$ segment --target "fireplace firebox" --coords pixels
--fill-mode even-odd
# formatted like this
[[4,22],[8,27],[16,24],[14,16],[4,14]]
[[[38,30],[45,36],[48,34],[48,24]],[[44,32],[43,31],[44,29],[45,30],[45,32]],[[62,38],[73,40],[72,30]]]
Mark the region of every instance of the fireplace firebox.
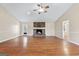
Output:
[[45,36],[45,29],[33,29],[33,35],[36,36]]

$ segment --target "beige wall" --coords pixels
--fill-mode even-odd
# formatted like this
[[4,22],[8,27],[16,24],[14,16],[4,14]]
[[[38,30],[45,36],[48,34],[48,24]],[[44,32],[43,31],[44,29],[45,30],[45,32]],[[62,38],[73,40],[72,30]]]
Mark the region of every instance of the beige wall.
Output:
[[15,19],[17,18],[15,18],[8,13],[5,9],[0,6],[0,43],[1,41],[5,41],[5,40],[13,38],[18,36],[19,34],[19,22]]
[[74,4],[68,11],[55,22],[56,36],[60,37],[61,39],[62,37],[62,22],[65,20],[69,20],[70,21],[70,25],[68,26],[70,26],[69,30],[70,34],[70,41],[77,43],[79,43],[79,4]]
[[[46,32],[46,36],[55,36],[55,31],[54,22],[46,22],[46,27],[42,29],[46,29],[45,32]],[[26,30],[29,36],[32,36],[33,34],[33,29],[37,29],[33,27],[33,22],[27,22],[25,23],[26,25],[27,30],[26,28]],[[21,23],[21,35],[23,35],[24,30],[23,26],[24,28],[24,23]]]

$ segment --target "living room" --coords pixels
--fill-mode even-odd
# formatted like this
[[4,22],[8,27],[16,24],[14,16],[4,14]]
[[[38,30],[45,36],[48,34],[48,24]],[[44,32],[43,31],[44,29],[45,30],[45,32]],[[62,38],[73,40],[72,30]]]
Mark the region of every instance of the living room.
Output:
[[[62,55],[60,56],[67,55],[79,55],[79,39],[78,41],[79,37],[79,27],[76,27],[79,25],[78,21],[79,15],[78,16],[79,12],[79,4],[69,3],[4,3],[0,4],[0,20],[1,18],[0,23],[0,51],[1,55],[6,55],[13,56],[11,55],[23,56],[21,55],[25,56],[29,55],[30,56],[58,56]],[[64,49],[63,47],[64,45]]]

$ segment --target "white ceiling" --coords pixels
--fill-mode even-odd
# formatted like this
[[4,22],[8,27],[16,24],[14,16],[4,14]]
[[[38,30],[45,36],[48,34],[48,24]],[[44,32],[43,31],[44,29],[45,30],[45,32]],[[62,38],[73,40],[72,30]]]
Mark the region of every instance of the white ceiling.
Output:
[[[18,20],[26,22],[24,21],[55,21],[69,9],[72,5],[73,4],[65,3],[48,3],[48,4],[50,8],[49,8],[47,13],[38,14],[34,12],[33,13],[33,9],[35,9],[36,3],[5,3],[1,4],[6,10],[18,19]],[[27,13],[31,12],[30,13],[30,14]]]

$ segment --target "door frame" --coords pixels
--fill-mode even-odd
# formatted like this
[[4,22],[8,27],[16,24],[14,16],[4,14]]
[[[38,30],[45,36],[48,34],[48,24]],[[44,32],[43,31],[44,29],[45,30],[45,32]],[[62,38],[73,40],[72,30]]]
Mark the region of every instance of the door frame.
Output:
[[[69,27],[70,21],[68,20],[64,20],[62,23],[62,38],[65,39],[64,35],[65,37],[65,32],[66,28],[65,30],[65,24],[68,24],[68,28],[67,26],[68,30],[68,35],[69,37]],[[68,38],[68,39],[69,39],[70,38]]]

